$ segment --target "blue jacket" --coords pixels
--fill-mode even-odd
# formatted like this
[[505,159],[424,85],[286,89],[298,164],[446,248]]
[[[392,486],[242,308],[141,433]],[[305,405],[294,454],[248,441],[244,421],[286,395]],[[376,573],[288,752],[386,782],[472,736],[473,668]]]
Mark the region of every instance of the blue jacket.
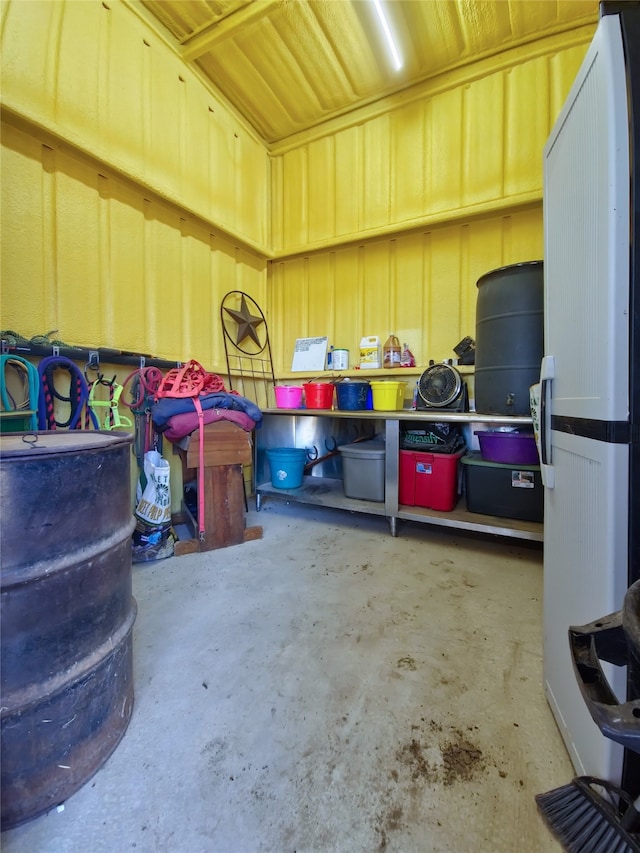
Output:
[[[255,422],[256,428],[261,428],[263,416],[260,408],[252,401],[239,395],[222,392],[216,392],[211,394],[200,395],[199,400],[203,410],[212,408],[236,410],[245,412]],[[192,398],[176,398],[164,397],[152,405],[151,413],[153,422],[160,433],[168,427],[168,420],[174,415],[196,410]]]

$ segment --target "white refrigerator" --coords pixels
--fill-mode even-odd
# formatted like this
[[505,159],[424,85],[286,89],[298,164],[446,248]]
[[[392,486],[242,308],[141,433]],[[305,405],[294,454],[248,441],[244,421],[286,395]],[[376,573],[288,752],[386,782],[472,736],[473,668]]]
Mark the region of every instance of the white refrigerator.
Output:
[[[578,775],[592,775],[622,784],[636,794],[640,789],[637,757],[603,736],[589,714],[574,674],[568,639],[568,626],[588,623],[621,609],[627,587],[640,577],[640,388],[640,162],[640,7],[635,3],[602,4],[598,28],[573,86],[544,148],[544,204],[545,351],[541,371],[540,454],[545,496],[544,535],[544,678],[546,694]],[[628,690],[626,668],[604,665],[605,673],[616,695],[624,702]]]

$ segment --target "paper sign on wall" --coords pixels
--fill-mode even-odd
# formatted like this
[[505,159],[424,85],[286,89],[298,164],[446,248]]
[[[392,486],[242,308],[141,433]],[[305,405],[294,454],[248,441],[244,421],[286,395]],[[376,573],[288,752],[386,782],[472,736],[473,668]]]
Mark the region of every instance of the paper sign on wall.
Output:
[[328,341],[328,337],[312,337],[310,338],[302,338],[296,340],[291,371],[324,371]]

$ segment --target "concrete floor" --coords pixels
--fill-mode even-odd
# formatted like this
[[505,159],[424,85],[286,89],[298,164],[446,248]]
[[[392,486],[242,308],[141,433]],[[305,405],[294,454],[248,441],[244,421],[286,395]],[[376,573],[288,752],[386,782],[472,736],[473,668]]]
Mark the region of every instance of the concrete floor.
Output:
[[510,853],[560,850],[536,809],[534,795],[569,782],[575,775],[543,694],[541,663],[542,548],[511,540],[455,535],[434,527],[402,522],[394,539],[384,518],[291,505],[267,498],[260,513],[250,512],[246,523],[264,525],[264,538],[232,548],[133,566],[134,590],[139,609],[134,633],[135,707],[130,726],[114,754],[89,782],[60,808],[2,835],[3,853],[217,853],[363,851]]

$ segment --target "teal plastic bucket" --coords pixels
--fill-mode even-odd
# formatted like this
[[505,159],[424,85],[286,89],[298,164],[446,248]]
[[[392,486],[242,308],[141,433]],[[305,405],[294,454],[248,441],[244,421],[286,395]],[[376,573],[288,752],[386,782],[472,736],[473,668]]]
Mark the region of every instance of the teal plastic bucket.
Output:
[[302,485],[306,455],[306,450],[297,448],[275,448],[266,450],[271,473],[271,483],[275,488],[290,489],[298,488]]

